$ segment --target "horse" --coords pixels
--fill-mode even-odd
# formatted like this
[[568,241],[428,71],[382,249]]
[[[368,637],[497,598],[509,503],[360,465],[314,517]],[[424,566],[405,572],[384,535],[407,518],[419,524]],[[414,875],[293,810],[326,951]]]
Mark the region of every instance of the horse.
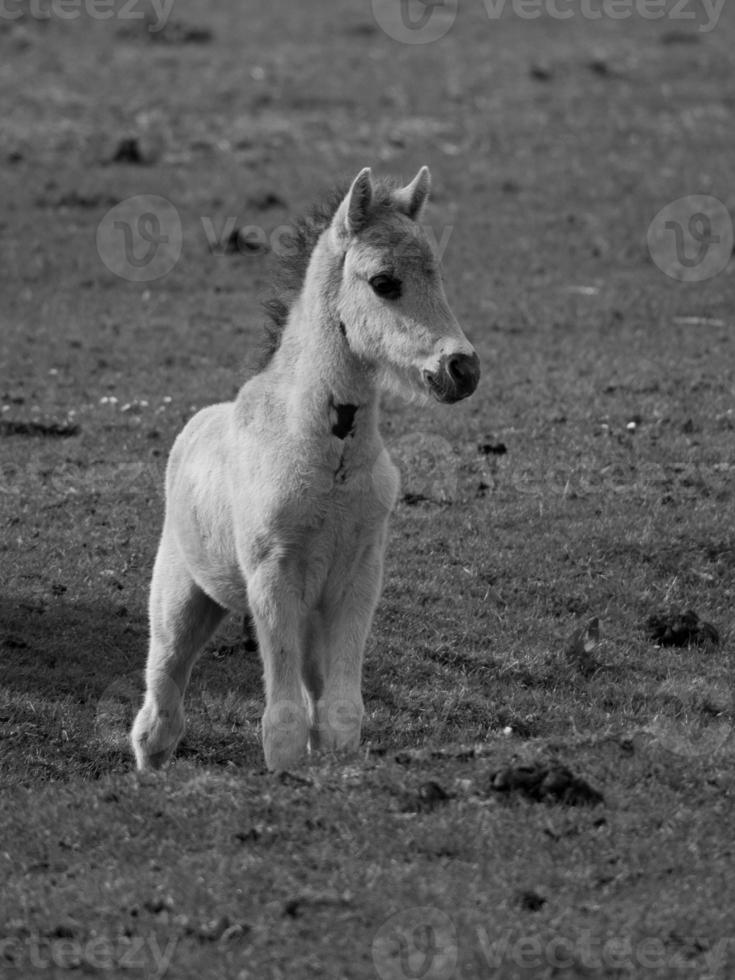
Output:
[[312,752],[347,754],[357,751],[364,712],[361,683],[364,650],[381,589],[388,522],[399,493],[399,475],[383,443],[378,427],[380,394],[385,389],[422,400],[455,403],[476,391],[481,363],[446,301],[437,255],[420,223],[430,190],[430,171],[424,166],[407,186],[373,177],[370,168],[362,169],[346,190],[294,226],[293,240],[282,256],[287,292],[271,303],[271,350],[264,366],[245,383],[234,400],[204,408],[190,419],[174,442],[167,465],[165,515],[150,588],[150,633],[145,696],[129,735],[139,770],[159,769],[169,761],[185,729],[183,699],[195,659],[228,612],[252,618],[263,665],[265,694],[262,737],[266,767],[277,772],[293,768]]

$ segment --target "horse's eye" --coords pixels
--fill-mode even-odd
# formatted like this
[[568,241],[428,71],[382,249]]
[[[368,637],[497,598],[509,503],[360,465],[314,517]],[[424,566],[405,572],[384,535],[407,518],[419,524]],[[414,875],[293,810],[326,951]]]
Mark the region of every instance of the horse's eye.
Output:
[[378,274],[370,279],[369,282],[375,293],[383,298],[393,300],[398,299],[401,295],[401,281],[391,275],[385,274]]

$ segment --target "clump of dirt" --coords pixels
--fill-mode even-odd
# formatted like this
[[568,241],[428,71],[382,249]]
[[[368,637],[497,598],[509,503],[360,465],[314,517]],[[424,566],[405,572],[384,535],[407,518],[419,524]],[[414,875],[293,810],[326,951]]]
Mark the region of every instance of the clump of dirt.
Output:
[[179,21],[169,21],[161,30],[149,30],[149,37],[152,42],[174,45],[193,44],[208,44],[214,39],[214,33],[210,27]]
[[425,782],[420,785],[417,792],[418,802],[418,809],[421,811],[430,811],[446,803],[452,798],[452,794],[448,793],[440,784],[435,781],[431,780]]
[[8,420],[0,420],[0,437],[15,436],[25,436],[63,438],[79,435],[80,429],[79,424],[68,421],[54,421],[44,422],[40,421]]
[[519,793],[534,802],[559,803],[569,806],[595,806],[604,803],[604,796],[592,787],[582,778],[574,775],[567,767],[560,765],[546,765],[541,762],[529,765],[508,766],[492,774],[490,778],[490,787],[492,791],[510,794]]
[[279,194],[270,190],[255,194],[248,199],[248,205],[254,209],[260,211],[269,210],[275,208],[287,208],[288,204]]
[[517,897],[517,904],[525,911],[535,912],[540,910],[548,901],[545,897],[534,890],[522,890]]
[[120,139],[114,152],[111,157],[111,162],[116,163],[125,163],[135,165],[143,165],[149,162],[146,158],[139,141],[136,137],[125,137]]
[[423,503],[431,503],[431,499],[420,493],[409,493],[404,494],[401,501],[408,506],[416,506]]
[[153,43],[175,46],[194,44],[208,44],[214,40],[214,31],[208,26],[177,20],[172,20],[165,23],[158,23],[154,17],[150,16],[125,25],[118,30],[117,35],[123,41],[149,41]]
[[490,441],[478,444],[478,452],[483,455],[498,455],[496,456],[506,455],[507,451],[507,448],[504,442],[500,441],[496,442]]
[[261,239],[257,233],[236,226],[227,237],[224,243],[224,254],[243,254],[249,252],[267,252],[269,248],[266,242]]
[[674,610],[649,616],[645,624],[645,630],[649,638],[655,643],[662,646],[683,647],[693,645],[719,644],[719,632],[715,626],[707,622],[700,620],[696,612],[690,609],[684,612]]

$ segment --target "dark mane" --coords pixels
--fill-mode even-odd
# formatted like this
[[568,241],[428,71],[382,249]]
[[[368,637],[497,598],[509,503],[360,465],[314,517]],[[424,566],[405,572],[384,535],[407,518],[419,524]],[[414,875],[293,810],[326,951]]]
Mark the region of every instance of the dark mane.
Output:
[[[291,233],[282,239],[280,247],[276,252],[277,265],[272,284],[273,295],[262,303],[268,318],[265,324],[266,337],[259,366],[261,370],[267,365],[279,347],[290,309],[302,288],[311,255],[321,234],[330,224],[350,185],[348,181],[341,181],[320,201],[311,207],[307,213],[291,222]],[[383,181],[375,181],[374,186],[374,202],[383,207],[390,205],[391,185]]]

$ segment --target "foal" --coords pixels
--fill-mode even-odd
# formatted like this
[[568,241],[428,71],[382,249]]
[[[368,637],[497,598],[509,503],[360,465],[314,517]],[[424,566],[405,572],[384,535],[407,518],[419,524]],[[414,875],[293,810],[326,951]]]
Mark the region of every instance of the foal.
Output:
[[361,675],[364,648],[381,587],[388,518],[398,495],[399,477],[377,430],[380,389],[432,394],[440,402],[455,402],[473,393],[480,377],[479,360],[447,304],[436,258],[418,222],[429,192],[430,173],[425,166],[407,187],[372,181],[370,169],[361,170],[344,198],[319,220],[299,225],[300,257],[303,279],[291,303],[276,312],[281,330],[269,364],[243,386],[235,400],[201,409],[182,430],[171,451],[166,478],[166,514],[150,592],[150,647],[146,672],[147,690],[130,735],[139,769],[158,768],[167,762],[184,730],[183,697],[197,654],[228,611],[252,615],[264,666],[266,703],[262,729],[266,765],[278,771],[295,765],[308,750],[354,750],[358,747],[363,711]]

